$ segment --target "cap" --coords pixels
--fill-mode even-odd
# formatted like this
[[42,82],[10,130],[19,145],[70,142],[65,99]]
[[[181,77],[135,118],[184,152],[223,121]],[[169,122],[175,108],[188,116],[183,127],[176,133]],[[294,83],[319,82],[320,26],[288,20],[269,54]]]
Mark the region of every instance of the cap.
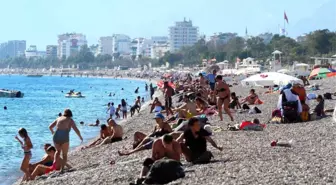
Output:
[[162,115],[164,114],[158,113],[156,113],[154,119],[161,118],[161,119],[165,119],[166,118]]

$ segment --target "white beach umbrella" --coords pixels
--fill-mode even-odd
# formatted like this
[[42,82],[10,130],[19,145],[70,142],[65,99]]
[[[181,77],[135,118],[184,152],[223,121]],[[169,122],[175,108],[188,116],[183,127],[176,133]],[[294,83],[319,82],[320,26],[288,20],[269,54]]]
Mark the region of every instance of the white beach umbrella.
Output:
[[241,81],[242,85],[245,86],[271,86],[276,85],[283,86],[288,84],[289,83],[298,83],[302,85],[303,85],[303,81],[302,80],[292,76],[280,73],[274,72],[265,72],[267,73],[258,74],[251,76]]
[[287,74],[291,72],[287,69],[281,69],[276,72],[280,73]]

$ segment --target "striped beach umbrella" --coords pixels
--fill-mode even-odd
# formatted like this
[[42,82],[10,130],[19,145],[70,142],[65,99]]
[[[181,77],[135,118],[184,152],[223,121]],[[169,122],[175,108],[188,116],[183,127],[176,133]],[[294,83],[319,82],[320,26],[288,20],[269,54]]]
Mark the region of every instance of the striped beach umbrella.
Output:
[[313,72],[311,72],[309,77],[310,79],[314,77],[320,78],[324,78],[328,77],[327,74],[332,72],[328,69],[326,68],[317,68],[313,70],[311,71]]

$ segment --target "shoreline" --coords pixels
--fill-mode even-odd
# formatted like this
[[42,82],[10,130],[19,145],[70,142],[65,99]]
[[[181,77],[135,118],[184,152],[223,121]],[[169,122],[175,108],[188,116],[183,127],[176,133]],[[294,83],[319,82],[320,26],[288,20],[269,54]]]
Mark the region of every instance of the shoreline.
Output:
[[[120,77],[116,78],[112,76],[103,76],[105,77],[94,76],[84,77],[77,76],[71,78],[84,78],[82,79],[89,78],[96,78],[100,79],[102,78],[107,79],[118,80],[122,80],[137,81],[146,82],[147,84],[152,83],[155,87],[156,85],[157,79],[136,78],[128,77],[122,78]],[[79,145],[70,147],[69,150],[69,157],[72,153],[80,151],[82,147],[89,144],[93,141],[98,137],[99,132],[97,132],[96,136],[90,137],[85,140],[85,142],[79,144]],[[19,170],[16,175],[12,176],[15,178],[11,179],[8,179],[1,183],[0,184],[4,183],[5,184],[15,184],[19,182],[21,180],[22,174]],[[147,107],[151,101],[150,97],[146,95],[145,98],[146,98],[145,104],[144,102],[142,106],[146,106]],[[130,116],[128,119],[122,119],[116,120],[118,124],[123,124],[128,121],[127,120],[131,118]],[[9,75],[22,76],[26,76],[23,74],[11,74]],[[0,76],[5,76],[10,74],[0,74]],[[52,75],[55,76],[59,77],[62,75]],[[154,94],[154,96],[157,95],[157,90]],[[105,124],[105,120],[104,122],[101,122],[101,124]],[[140,113],[145,110],[141,109]],[[66,78],[68,77],[63,77]],[[137,112],[136,115],[138,114]]]

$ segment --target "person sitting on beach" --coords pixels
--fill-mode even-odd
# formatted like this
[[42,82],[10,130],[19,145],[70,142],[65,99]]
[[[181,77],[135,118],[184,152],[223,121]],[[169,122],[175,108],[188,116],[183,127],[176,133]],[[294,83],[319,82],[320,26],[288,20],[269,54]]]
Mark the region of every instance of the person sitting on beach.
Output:
[[[112,135],[112,130],[109,126],[108,128],[104,123],[102,126],[101,124],[100,137],[89,145],[85,147],[82,147],[82,149],[90,148],[90,147],[98,145],[108,137]],[[112,127],[112,124],[111,125]]]
[[41,164],[47,166],[52,166],[53,162],[53,157],[49,156],[47,150],[50,146],[52,146],[51,144],[47,143],[45,145],[44,143],[44,148],[46,155],[44,155],[41,161],[31,164],[29,164],[29,171],[32,172],[33,172],[36,167],[36,166]]
[[251,89],[250,91],[250,95],[245,98],[241,101],[241,104],[248,102],[246,103],[250,105],[258,104],[258,95],[256,94],[254,89]]
[[[47,153],[48,157],[49,157],[53,159],[53,162],[51,166],[47,166],[42,164],[37,165],[33,172],[32,172],[31,176],[31,180],[35,180],[36,177],[39,176],[46,174],[48,174],[53,171],[56,171],[61,170],[62,164],[63,166],[64,161],[59,155],[55,155],[56,151],[55,147],[53,146],[51,146],[47,148]],[[65,166],[69,169],[73,168],[67,163],[65,163]]]
[[205,155],[209,155],[209,153],[207,150],[207,141],[215,148],[216,148],[222,152],[223,148],[219,146],[217,146],[216,142],[210,137],[211,133],[210,133],[200,126],[199,119],[197,118],[191,118],[188,122],[188,127],[189,127],[177,140],[177,142],[180,142],[181,146],[182,152],[188,162],[197,163],[200,161],[197,161]]
[[210,92],[207,99],[209,105],[213,106],[217,106],[217,99],[215,95],[214,91],[210,91]]
[[116,123],[113,119],[109,118],[107,121],[111,132],[111,135],[106,137],[100,144],[101,145],[122,141],[123,137],[123,130],[122,126]]
[[196,104],[193,102],[191,102],[188,95],[184,95],[183,102],[184,100],[184,104],[179,107],[176,109],[174,110],[177,111],[180,118],[190,119],[190,118],[199,114],[196,109]]
[[142,169],[140,175],[140,179],[145,178],[151,167],[154,162],[163,158],[174,159],[172,160],[180,161],[180,158],[182,153],[180,144],[176,141],[175,141],[171,135],[167,134],[163,135],[165,136],[159,138],[153,143],[152,152],[151,158],[147,158],[144,160]]
[[199,77],[199,83],[201,87],[205,87],[205,89],[208,85],[207,80],[203,75],[204,74],[200,73],[199,74],[200,79]]
[[238,97],[237,97],[235,92],[232,92],[231,95],[231,101],[229,105],[230,110],[231,109],[233,109],[238,108],[236,109],[241,109],[241,106],[239,102]]
[[116,119],[120,119],[120,114],[119,113],[121,110],[121,104],[118,104],[118,108],[117,106],[115,114],[116,115]]
[[169,133],[173,132],[172,128],[171,127],[168,123],[163,120],[165,119],[162,113],[157,113],[154,118],[155,119],[157,124],[154,129],[154,130],[151,134],[147,135],[144,133],[138,131],[134,133],[134,140],[133,145],[133,149],[134,150],[121,152],[121,151],[118,152],[120,156],[127,155],[129,155],[143,150],[150,149],[151,149],[155,139]]
[[324,117],[325,116],[324,107],[324,97],[323,99],[322,95],[318,95],[317,99],[316,100],[318,103],[314,109],[314,113],[316,113],[316,116],[320,117]]
[[100,123],[101,122],[97,119],[95,123],[96,124],[90,124],[87,126],[96,126],[94,127],[99,126]]
[[149,105],[151,106],[150,113],[152,113],[154,109],[154,113],[155,112],[161,112],[164,108],[162,104],[159,100],[158,97],[155,97],[154,102]]
[[195,99],[197,111],[199,113],[205,113],[208,108],[208,106],[206,102],[200,97],[198,97]]

